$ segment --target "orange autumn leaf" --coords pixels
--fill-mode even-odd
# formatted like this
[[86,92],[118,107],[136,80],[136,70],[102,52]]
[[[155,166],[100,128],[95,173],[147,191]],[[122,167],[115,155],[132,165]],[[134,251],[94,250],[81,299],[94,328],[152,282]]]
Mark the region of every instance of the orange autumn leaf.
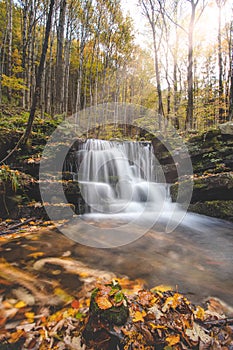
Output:
[[144,317],[146,316],[146,312],[143,310],[142,312],[138,311],[136,311],[133,318],[133,322],[137,322],[141,321],[144,322]]
[[154,329],[167,329],[167,327],[163,325],[156,325],[152,323],[150,323],[150,326]]
[[112,304],[111,303],[106,296],[97,296],[95,300],[99,308],[103,310],[106,310],[112,307]]
[[177,335],[171,335],[167,337],[166,336],[166,340],[169,346],[172,346],[178,344],[180,341],[180,336],[179,334]]
[[73,300],[71,304],[71,307],[75,309],[78,309],[80,306],[80,302],[77,300]]

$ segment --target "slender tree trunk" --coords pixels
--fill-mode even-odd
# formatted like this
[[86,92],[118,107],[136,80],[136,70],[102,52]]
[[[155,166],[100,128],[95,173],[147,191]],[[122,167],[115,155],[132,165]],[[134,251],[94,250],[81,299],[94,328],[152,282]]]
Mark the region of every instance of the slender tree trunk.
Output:
[[[25,105],[28,110],[30,108],[31,100],[31,96],[33,92],[32,85],[32,81],[33,63],[32,65],[33,59],[33,48],[34,44],[33,35],[33,31],[35,24],[34,25],[35,17],[35,13],[34,15],[35,8],[33,8],[33,3],[31,2],[28,16],[29,18],[28,23],[28,27],[27,38],[28,36],[27,45],[27,63],[26,76],[27,88],[25,96]],[[25,65],[26,67],[26,62]]]
[[233,119],[233,22],[232,20],[231,27],[231,36],[230,41],[231,45],[230,62],[230,87],[229,104],[229,120],[232,121]]
[[[7,74],[10,78],[12,74],[12,39],[13,21],[13,0],[8,0],[8,4],[7,8],[8,14],[8,59]],[[11,101],[12,96],[12,92],[11,88],[8,88],[8,94],[7,92],[8,97],[8,100]]]
[[[22,77],[25,82],[26,82],[26,66],[27,48],[27,22],[28,10],[29,6],[28,5],[28,1],[26,0],[24,4],[23,10],[23,14],[22,33],[22,45],[23,43],[22,52]],[[25,108],[26,106],[26,92],[24,89],[22,92],[22,107]]]
[[67,1],[65,0],[61,0],[60,3],[60,10],[58,27],[57,34],[57,48],[56,69],[56,111],[59,115],[63,112],[64,104],[64,61],[63,57],[64,45],[64,32],[66,15],[66,11]]
[[152,27],[153,33],[153,38],[154,56],[154,60],[156,77],[156,81],[158,97],[158,112],[159,128],[161,128],[162,124],[162,117],[164,116],[164,112],[162,96],[161,82],[160,75],[159,64],[158,51],[156,37],[155,29],[153,28]]
[[34,93],[28,121],[26,129],[24,135],[22,139],[22,143],[25,144],[27,141],[29,137],[31,132],[36,110],[37,104],[39,98],[41,87],[42,78],[44,70],[44,68],[46,57],[48,47],[48,43],[50,34],[52,21],[52,17],[54,5],[55,0],[50,0],[50,4],[48,16],[47,20],[46,25],[45,35],[43,44],[41,56],[36,78],[36,85]]
[[193,36],[194,28],[195,16],[197,1],[196,3],[192,0],[191,1],[191,15],[189,24],[188,41],[188,71],[187,75],[188,89],[188,102],[186,114],[186,129],[192,129],[193,127],[194,111],[194,106],[193,85]]
[[[175,28],[175,43],[173,57],[174,62],[173,65],[173,84],[174,104],[174,127],[177,129],[181,128],[180,127],[178,115],[178,79],[177,75],[178,65],[178,30],[176,25]],[[174,16],[175,20],[175,23],[177,23],[177,14],[178,0],[176,0],[175,7],[175,12]]]
[[52,87],[53,89],[52,81],[53,63],[53,50],[54,36],[51,32],[50,39],[49,54],[47,66],[46,83],[46,89],[45,108],[46,112],[50,114],[51,115],[52,113],[51,106],[52,102],[51,104]]
[[222,1],[217,0],[218,10],[219,8],[218,19],[218,57],[219,77],[219,121],[220,123],[224,121],[224,117],[223,98],[223,69],[222,50],[222,37],[221,33],[222,27],[221,21],[222,23]]
[[0,106],[2,102],[2,61],[3,51],[3,47],[0,47]]

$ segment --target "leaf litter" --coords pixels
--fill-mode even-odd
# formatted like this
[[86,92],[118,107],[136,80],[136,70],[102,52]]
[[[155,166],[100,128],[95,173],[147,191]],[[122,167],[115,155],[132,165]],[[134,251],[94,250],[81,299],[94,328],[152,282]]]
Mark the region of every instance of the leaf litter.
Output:
[[[13,299],[7,300],[1,299],[0,306],[0,349],[4,349],[4,344],[6,349],[52,349],[109,350],[120,349],[124,350],[139,349],[143,350],[162,349],[167,350],[214,349],[233,350],[233,320],[216,311],[216,304],[213,312],[211,303],[207,309],[192,304],[184,295],[161,286],[148,290],[144,289],[141,281],[132,281],[124,278],[105,282],[98,280],[94,283],[89,284],[89,290],[83,288],[76,297],[69,296],[60,290],[58,294],[63,297],[63,306],[46,305],[48,306],[31,305],[33,300],[23,288],[16,290],[15,296],[22,296],[22,300]],[[105,318],[100,316],[119,310],[123,306],[128,308],[128,316],[124,324],[116,325],[113,318]],[[90,305],[93,300],[97,307],[94,314]]]

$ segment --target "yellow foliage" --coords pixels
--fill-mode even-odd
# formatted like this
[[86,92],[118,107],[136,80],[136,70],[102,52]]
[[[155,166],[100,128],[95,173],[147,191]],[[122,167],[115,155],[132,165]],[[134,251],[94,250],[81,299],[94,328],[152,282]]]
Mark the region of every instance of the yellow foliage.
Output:
[[18,301],[14,306],[14,307],[19,309],[25,307],[27,304],[23,301]]
[[178,334],[176,335],[171,335],[167,337],[166,336],[166,340],[169,346],[171,346],[175,345],[180,342],[180,335]]
[[195,317],[198,319],[202,320],[203,321],[205,317],[205,313],[204,309],[199,306],[197,306],[197,308],[195,312],[194,313]]
[[18,91],[27,90],[27,88],[24,83],[23,79],[15,77],[14,75],[10,77],[4,74],[2,74],[2,86],[4,86],[11,89]]
[[141,321],[144,322],[144,317],[148,314],[143,310],[142,312],[138,311],[136,311],[133,318],[133,322],[137,322]]

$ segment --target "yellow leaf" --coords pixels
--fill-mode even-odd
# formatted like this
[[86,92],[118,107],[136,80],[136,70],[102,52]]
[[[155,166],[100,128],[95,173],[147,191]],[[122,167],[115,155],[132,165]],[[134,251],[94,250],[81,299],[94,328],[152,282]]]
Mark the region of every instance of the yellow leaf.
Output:
[[182,295],[178,293],[175,293],[174,296],[170,297],[167,298],[162,309],[162,312],[165,312],[170,309],[171,306],[174,309],[176,309],[178,305],[179,306],[181,301]]
[[42,252],[33,252],[35,253],[31,253],[27,256],[30,257],[32,257],[36,259],[37,258],[42,256],[45,254]]
[[156,325],[152,323],[150,323],[150,326],[154,329],[167,329],[167,327],[162,325]]
[[16,303],[14,307],[19,309],[25,307],[27,305],[24,301],[20,301]]
[[195,317],[203,321],[205,317],[205,313],[204,309],[199,306],[197,306],[197,308],[194,313]]
[[133,318],[133,322],[137,322],[141,321],[143,322],[144,320],[145,315],[146,317],[146,313],[145,311],[139,312],[141,311],[136,311]]
[[112,306],[111,302],[110,302],[106,296],[100,296],[95,299],[95,300],[97,304],[100,309],[105,310],[111,308]]
[[169,346],[171,346],[175,345],[180,342],[180,336],[179,334],[177,335],[171,335],[167,337],[166,336],[166,340]]
[[26,318],[30,319],[34,319],[35,315],[33,312],[26,312],[25,315]]
[[74,315],[78,312],[76,311],[72,308],[68,308],[68,310],[67,308],[63,314],[63,318],[74,317]]

